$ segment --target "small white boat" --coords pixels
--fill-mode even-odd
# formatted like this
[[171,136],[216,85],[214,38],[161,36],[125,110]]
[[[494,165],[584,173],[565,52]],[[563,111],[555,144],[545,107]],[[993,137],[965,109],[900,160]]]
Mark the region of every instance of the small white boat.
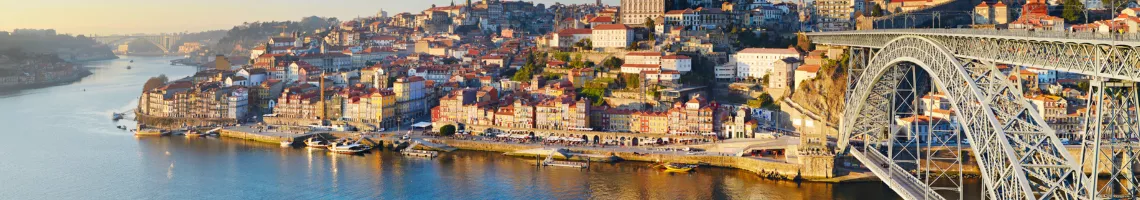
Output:
[[307,147],[318,148],[323,148],[329,146],[327,142],[325,141],[316,139],[312,137],[311,137],[305,141],[305,143]]
[[292,141],[281,141],[280,145],[282,146],[280,147],[291,147],[293,143]]

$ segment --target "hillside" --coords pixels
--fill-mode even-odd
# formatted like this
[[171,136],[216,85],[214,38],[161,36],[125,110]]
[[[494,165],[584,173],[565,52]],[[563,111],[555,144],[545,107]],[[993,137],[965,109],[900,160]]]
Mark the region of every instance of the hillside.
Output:
[[818,73],[817,78],[806,80],[796,86],[796,90],[792,95],[791,100],[799,104],[806,109],[820,116],[824,116],[828,122],[835,124],[839,124],[843,114],[848,75],[846,68],[848,58],[846,54],[841,58],[835,61],[830,59],[825,62]]

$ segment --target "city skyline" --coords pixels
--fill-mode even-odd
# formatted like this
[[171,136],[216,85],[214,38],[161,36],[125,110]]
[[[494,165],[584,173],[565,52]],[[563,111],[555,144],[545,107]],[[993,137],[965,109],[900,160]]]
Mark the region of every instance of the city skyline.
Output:
[[[449,6],[453,1],[437,0],[420,1],[374,0],[339,0],[335,2],[318,2],[298,0],[274,0],[235,1],[207,0],[182,2],[178,1],[113,0],[100,1],[63,0],[8,2],[0,10],[0,18],[21,20],[5,20],[0,23],[0,31],[10,31],[14,29],[53,29],[62,34],[89,34],[106,35],[123,34],[197,32],[211,30],[227,30],[244,22],[297,20],[309,16],[334,17],[343,20],[364,16],[375,15],[382,9],[391,15],[402,12],[418,12],[433,5],[440,6]],[[552,4],[558,2],[565,4],[592,3],[596,0],[535,0],[536,3]],[[620,0],[602,0],[605,5],[616,5]],[[464,4],[465,0],[455,0],[456,5]]]

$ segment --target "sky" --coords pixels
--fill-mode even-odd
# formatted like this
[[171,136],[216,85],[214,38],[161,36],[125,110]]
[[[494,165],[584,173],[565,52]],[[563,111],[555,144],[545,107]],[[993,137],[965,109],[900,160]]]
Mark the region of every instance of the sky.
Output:
[[[392,15],[401,12],[419,12],[433,5],[446,6],[451,4],[452,0],[0,0],[0,31],[9,31],[19,28],[56,29],[57,33],[95,35],[151,33],[194,32],[208,30],[229,29],[244,22],[297,20],[307,16],[336,17],[343,20],[357,17],[374,15],[382,9]],[[569,4],[592,3],[596,0],[530,0],[539,3],[550,4],[557,2]],[[602,0],[606,5],[617,5],[620,0]],[[456,5],[463,4],[466,0],[456,0]]]

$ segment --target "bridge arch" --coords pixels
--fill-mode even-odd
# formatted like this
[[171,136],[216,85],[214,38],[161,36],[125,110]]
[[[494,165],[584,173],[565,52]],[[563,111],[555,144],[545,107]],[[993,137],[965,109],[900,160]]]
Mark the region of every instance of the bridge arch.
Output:
[[1072,157],[1060,143],[1053,130],[1034,112],[1016,87],[991,63],[977,60],[961,59],[939,42],[922,36],[897,36],[881,48],[865,66],[850,66],[861,68],[862,72],[856,77],[846,102],[839,138],[839,152],[853,155],[904,197],[919,198],[941,198],[923,181],[911,174],[898,162],[890,149],[897,148],[892,125],[895,117],[894,96],[906,72],[904,66],[922,69],[929,73],[931,83],[948,96],[955,119],[962,125],[961,137],[974,147],[974,158],[978,163],[988,197],[996,199],[1038,199],[1043,198],[1070,199],[1084,195],[1089,185]]

